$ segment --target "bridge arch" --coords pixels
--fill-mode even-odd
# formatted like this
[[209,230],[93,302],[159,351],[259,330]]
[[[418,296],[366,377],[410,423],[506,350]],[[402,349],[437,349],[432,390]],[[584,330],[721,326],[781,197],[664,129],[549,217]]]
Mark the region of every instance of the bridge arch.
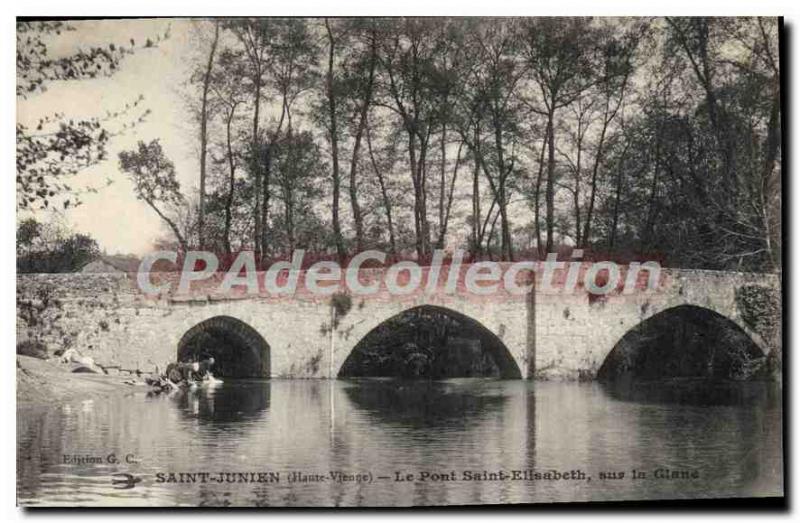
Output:
[[642,321],[623,335],[608,354],[597,372],[598,379],[602,381],[612,381],[620,379],[706,378],[721,379],[740,379],[750,376],[763,362],[766,355],[760,339],[736,321],[706,307],[684,304],[662,310]]
[[208,357],[215,358],[214,374],[221,377],[238,378],[269,378],[271,370],[271,350],[269,345],[259,333],[246,323],[231,316],[220,315],[205,320],[193,326],[180,339],[177,349],[177,361],[196,361]]
[[519,379],[522,375],[519,367],[513,356],[502,340],[479,321],[463,313],[440,305],[423,304],[408,308],[384,320],[362,337],[350,352],[338,372],[338,378],[359,377],[397,377],[433,379],[455,377],[493,377],[507,379]]

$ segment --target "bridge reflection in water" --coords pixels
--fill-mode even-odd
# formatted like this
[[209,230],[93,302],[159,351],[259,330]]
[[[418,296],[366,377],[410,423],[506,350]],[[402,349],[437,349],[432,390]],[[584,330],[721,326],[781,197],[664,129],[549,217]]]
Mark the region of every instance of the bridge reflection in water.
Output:
[[[733,385],[727,401],[711,404],[675,403],[669,393],[658,395],[655,387],[643,396],[627,390],[608,390],[598,383],[558,383],[517,380],[454,379],[435,382],[369,379],[329,381],[299,380],[231,380],[219,388],[151,398],[144,395],[96,402],[79,408],[55,408],[18,416],[18,496],[22,504],[104,504],[112,493],[118,503],[208,505],[374,505],[457,504],[725,496],[776,495],[781,493],[781,433],[780,394],[769,384],[743,383]],[[534,469],[541,471],[581,469],[592,477],[592,481],[485,481],[395,482],[396,474],[487,472]],[[281,483],[243,484],[157,483],[157,473],[202,472],[280,472]],[[96,451],[138,456],[139,464],[63,466],[63,455]],[[330,471],[372,474],[373,483],[347,482],[288,483],[290,473],[328,475]],[[697,470],[700,479],[631,481],[629,477],[631,468],[650,473],[656,469]],[[113,490],[107,478],[118,471],[140,475],[144,480],[129,491]],[[628,473],[624,481],[599,481],[599,472]]]
[[[427,305],[402,312],[366,331],[341,368],[340,380],[242,378],[269,375],[273,358],[281,357],[256,330],[234,317],[216,316],[190,327],[179,343],[178,357],[191,360],[210,353],[220,359],[224,385],[167,395],[120,397],[18,413],[18,497],[21,504],[137,504],[142,505],[331,506],[523,503],[559,501],[765,496],[782,494],[781,386],[767,382],[734,382],[728,378],[745,376],[765,355],[737,325],[714,313],[688,305],[665,309],[623,335],[600,369],[603,383],[555,382],[514,379],[522,374],[506,341],[466,314]],[[198,473],[278,473],[279,483],[200,483]],[[99,452],[103,455],[134,456],[134,462],[104,463],[75,467],[64,464],[64,456]],[[576,479],[527,481],[497,480],[513,471],[575,473]],[[144,479],[131,490],[115,490],[109,480],[113,473],[131,473]],[[630,479],[634,468],[644,479]]]

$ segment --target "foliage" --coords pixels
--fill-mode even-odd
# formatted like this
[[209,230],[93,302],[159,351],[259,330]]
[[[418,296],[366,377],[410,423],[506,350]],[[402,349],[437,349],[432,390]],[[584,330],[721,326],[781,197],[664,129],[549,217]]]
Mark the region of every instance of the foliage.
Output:
[[408,311],[381,324],[361,340],[343,365],[340,375],[347,377],[397,377],[439,379],[449,377],[499,377],[501,373],[498,363],[490,352],[491,340],[478,328],[464,321],[433,309],[422,307]]
[[117,71],[121,60],[132,51],[133,41],[130,48],[116,45],[112,43],[104,47],[89,47],[64,56],[54,57],[47,46],[49,37],[58,36],[65,32],[76,31],[75,27],[61,21],[31,21],[23,20],[17,22],[17,33],[16,37],[17,47],[16,62],[18,74],[17,87],[17,96],[25,96],[46,89],[48,83],[58,80],[79,80],[111,75]]
[[[192,108],[189,121],[200,128],[201,195],[182,193],[173,167],[156,139],[120,156],[120,166],[134,181],[136,196],[153,207],[183,248],[201,244],[230,253],[251,248],[262,261],[301,247],[341,257],[373,246],[425,260],[436,247],[468,247],[473,258],[512,258],[582,247],[587,257],[653,258],[673,266],[779,272],[781,256],[781,118],[777,20],[761,18],[700,18],[362,19],[240,18],[197,22],[214,31],[213,43],[192,58],[188,83],[203,117]],[[97,122],[71,122],[58,116],[55,133],[33,139],[27,130],[18,131],[18,181],[21,206],[53,205],[53,197],[68,193],[67,176],[104,157],[108,132]],[[117,54],[96,50],[76,58],[75,79],[92,75],[81,65],[91,57],[115,71]]]
[[41,359],[45,359],[49,356],[45,345],[41,342],[37,340],[25,340],[18,343],[16,349],[17,354]]
[[99,257],[100,251],[97,242],[89,236],[81,233],[69,233],[61,228],[48,224],[43,224],[31,218],[22,221],[17,227],[17,270],[21,273],[58,273],[79,271],[85,265]]
[[174,163],[166,157],[158,140],[152,140],[149,144],[139,140],[136,150],[119,152],[119,168],[128,175],[133,184],[136,197],[149,205],[166,223],[172,230],[181,245],[186,248],[186,242],[174,219],[167,215],[168,211],[161,207],[171,208],[183,206],[185,200],[180,190],[180,185],[177,179]]
[[[56,207],[64,209],[80,204],[79,192],[68,180],[82,170],[107,159],[108,141],[117,131],[109,131],[108,124],[113,121],[124,119],[123,130],[142,122],[149,114],[149,110],[140,111],[139,106],[142,101],[141,96],[120,110],[107,112],[105,116],[82,119],[71,118],[61,112],[42,117],[33,129],[19,123],[15,126],[17,147],[16,162],[17,207],[22,211]],[[22,20],[17,22],[16,40],[17,44],[17,98],[25,99],[44,91],[53,82],[84,81],[117,73],[124,58],[134,52],[136,42],[131,40],[129,47],[113,44],[78,49],[55,55],[49,45],[63,33],[76,31],[75,26],[59,21],[34,21]],[[148,39],[144,47],[152,47],[162,39],[160,35],[155,41]]]
[[754,285],[745,285],[736,289],[736,303],[745,323],[761,336],[768,338],[782,320],[780,295],[773,288]]
[[333,295],[332,294],[330,302],[334,312],[334,328],[338,328],[340,321],[348,314],[352,307],[353,303],[352,298],[349,294],[340,292]]

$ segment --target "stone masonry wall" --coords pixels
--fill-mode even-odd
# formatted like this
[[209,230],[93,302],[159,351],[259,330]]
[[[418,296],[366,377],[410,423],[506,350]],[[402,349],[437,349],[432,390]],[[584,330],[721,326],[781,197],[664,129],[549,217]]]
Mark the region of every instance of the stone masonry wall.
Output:
[[152,298],[141,295],[132,276],[121,274],[77,274],[19,275],[17,279],[17,344],[28,339],[44,344],[51,354],[57,349],[73,347],[103,365],[150,372],[176,359],[178,342],[185,332],[202,321],[220,315],[231,316],[253,327],[270,345],[272,376],[312,378],[334,376],[358,341],[385,320],[414,306],[436,305],[464,315],[480,323],[504,342],[524,377],[548,379],[592,378],[616,343],[630,329],[656,313],[685,303],[705,307],[733,320],[767,352],[780,343],[780,317],[770,333],[759,333],[743,319],[747,316],[737,307],[736,291],[745,285],[759,285],[780,293],[780,281],[774,276],[698,271],[663,270],[665,277],[660,290],[623,295],[617,292],[596,300],[580,287],[573,293],[536,291],[534,298],[499,295],[486,299],[446,293],[420,294],[404,298],[352,296],[351,308],[334,322],[330,297],[274,299],[261,296],[221,297],[210,293],[181,298],[167,294]]
[[664,277],[661,287],[654,291],[638,290],[628,296],[614,292],[596,301],[582,288],[571,294],[537,292],[535,305],[536,377],[546,379],[588,379],[593,377],[615,345],[628,331],[655,314],[680,305],[693,305],[709,309],[731,320],[746,332],[766,354],[775,349],[780,343],[780,317],[775,324],[774,330],[765,336],[756,332],[743,318],[742,311],[737,306],[736,291],[746,285],[759,285],[780,293],[780,283],[777,277],[769,275],[732,273],[712,271],[663,269]]
[[270,345],[272,377],[296,377],[309,378],[334,376],[359,340],[384,321],[409,308],[421,305],[437,305],[465,315],[479,322],[504,341],[524,376],[527,372],[527,311],[523,300],[470,301],[459,296],[422,295],[405,299],[388,299],[384,296],[374,299],[354,297],[351,309],[334,324],[330,297],[275,300],[261,297],[225,299],[211,296],[178,299],[172,296],[162,296],[157,299],[147,298],[136,290],[134,280],[126,274],[55,274],[51,275],[19,275],[17,282],[17,341],[36,340],[44,344],[51,354],[58,349],[73,347],[102,365],[147,372],[160,369],[176,359],[178,342],[185,332],[204,320],[220,315],[231,316],[253,327]]

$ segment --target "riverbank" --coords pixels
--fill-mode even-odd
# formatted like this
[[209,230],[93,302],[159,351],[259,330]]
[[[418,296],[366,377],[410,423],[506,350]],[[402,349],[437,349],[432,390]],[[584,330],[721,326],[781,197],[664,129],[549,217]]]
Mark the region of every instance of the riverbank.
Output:
[[114,376],[86,373],[74,373],[65,368],[45,360],[27,356],[17,355],[17,407],[34,407],[47,406],[57,403],[66,403],[113,395],[124,395],[147,389],[143,380],[128,376]]

